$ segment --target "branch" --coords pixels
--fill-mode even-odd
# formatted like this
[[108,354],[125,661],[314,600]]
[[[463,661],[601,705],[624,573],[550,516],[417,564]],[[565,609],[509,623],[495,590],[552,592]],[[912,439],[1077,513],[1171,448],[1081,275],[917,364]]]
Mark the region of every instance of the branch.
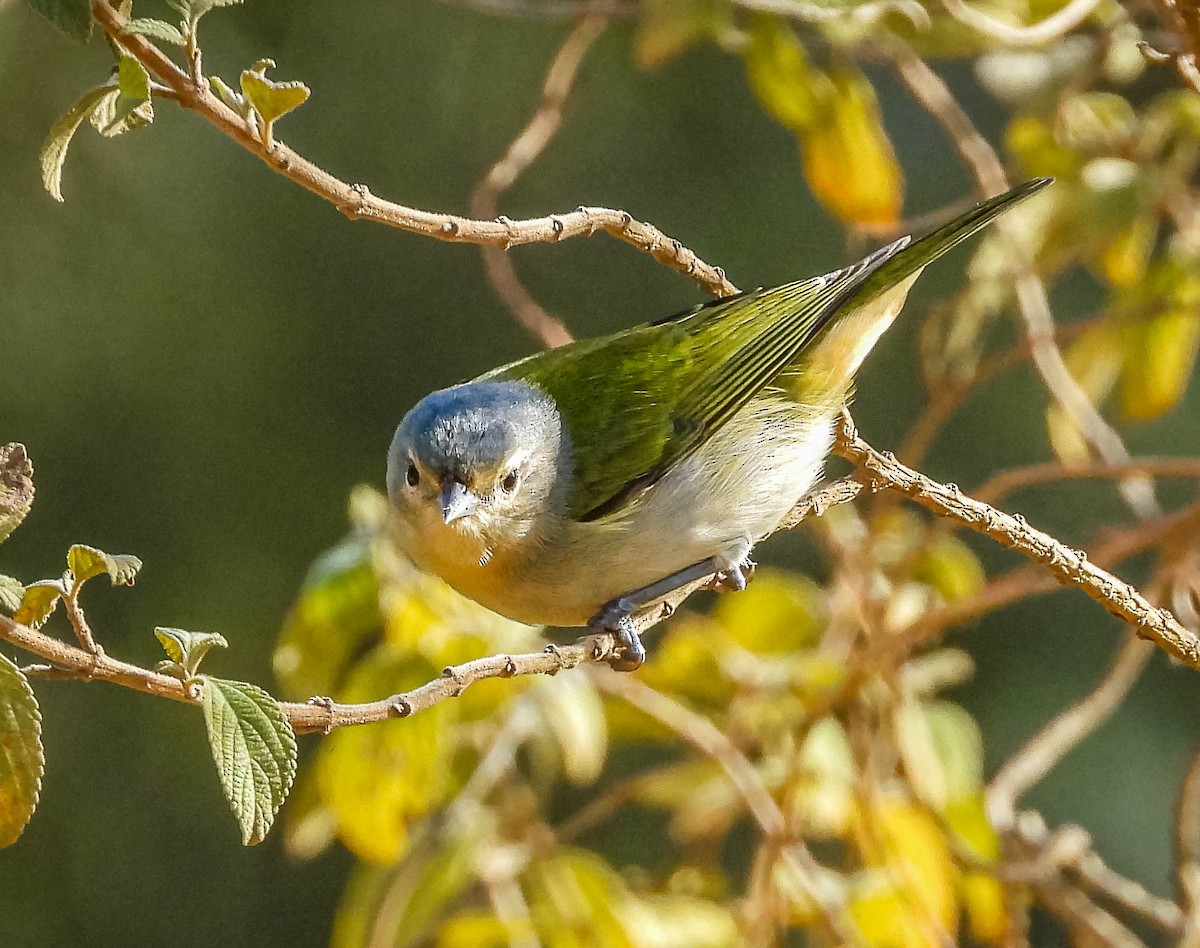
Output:
[[1095,688],[1069,708],[1055,716],[1000,768],[987,790],[987,811],[992,824],[1002,830],[1014,824],[1016,805],[1022,795],[1042,780],[1057,763],[1091,734],[1114,713],[1137,680],[1153,652],[1149,643],[1130,635],[1119,651],[1116,659]]
[[[586,53],[605,28],[606,22],[602,17],[590,16],[581,20],[555,56],[543,86],[541,105],[511,145],[502,159],[493,166],[476,188],[472,197],[471,214],[481,219],[498,218],[498,199],[537,158],[561,127],[564,106]],[[571,342],[573,337],[560,320],[550,314],[536,302],[519,280],[511,259],[506,252],[497,248],[485,246],[481,249],[489,282],[514,315],[518,323],[548,347],[552,348]]]
[[624,210],[581,206],[572,212],[522,220],[479,220],[421,210],[390,202],[373,195],[365,185],[344,182],[276,140],[262,142],[256,130],[141,35],[121,32],[128,20],[103,0],[91,0],[90,10],[95,22],[169,89],[175,101],[205,118],[209,123],[280,174],[338,208],[348,219],[371,219],[401,230],[450,242],[478,244],[506,249],[519,245],[560,240],[604,232],[651,255],[658,262],[695,280],[703,289],[720,297],[738,293],[721,268],[709,265],[688,248],[651,225],[637,220]]
[[1006,45],[1019,47],[1044,45],[1051,40],[1059,38],[1082,23],[1099,6],[1100,0],[1073,0],[1041,21],[1025,26],[1015,26],[997,19],[970,6],[962,0],[942,0],[943,6],[952,18],[969,27]]
[[[295,731],[302,733],[318,731],[327,733],[335,728],[406,717],[426,709],[443,700],[460,695],[470,685],[486,679],[557,673],[585,662],[601,662],[613,654],[614,642],[609,634],[586,636],[570,646],[551,646],[542,652],[491,656],[447,667],[440,677],[414,689],[371,702],[345,705],[324,699],[315,699],[307,703],[278,702]],[[197,684],[186,685],[178,679],[112,658],[102,652],[94,654],[21,624],[0,613],[0,639],[48,660],[55,668],[85,679],[105,681],[141,692],[189,704],[199,705],[201,693]]]
[[940,516],[949,517],[1036,561],[1048,569],[1060,583],[1077,587],[1111,612],[1134,626],[1139,635],[1150,639],[1174,657],[1193,668],[1200,669],[1200,638],[1179,623],[1171,612],[1153,606],[1133,587],[1088,561],[1085,553],[1067,546],[1045,533],[1030,526],[1021,516],[1005,513],[962,494],[957,485],[938,483],[902,464],[892,454],[882,454],[860,439],[848,415],[843,415],[834,451],[875,478],[875,486],[897,490]]
[[990,503],[1017,490],[1054,481],[1082,479],[1121,478],[1133,475],[1147,475],[1159,478],[1176,478],[1187,479],[1200,478],[1200,458],[1184,457],[1143,457],[1119,463],[1096,461],[1082,464],[1052,461],[1004,471],[991,477],[973,491],[977,499]]

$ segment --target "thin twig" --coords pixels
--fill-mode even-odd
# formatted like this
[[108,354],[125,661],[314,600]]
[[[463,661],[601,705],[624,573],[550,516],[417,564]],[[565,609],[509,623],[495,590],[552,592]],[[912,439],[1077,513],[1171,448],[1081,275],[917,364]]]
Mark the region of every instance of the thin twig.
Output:
[[1054,717],[1000,768],[987,789],[987,806],[990,820],[1000,831],[1009,828],[1015,819],[1017,803],[1024,794],[1043,779],[1057,763],[1091,734],[1114,713],[1137,680],[1153,652],[1149,643],[1130,635],[1120,649],[1114,662],[1094,689],[1069,708]]
[[[554,57],[542,89],[542,101],[534,115],[509,147],[504,157],[492,167],[476,188],[472,197],[471,213],[477,219],[498,219],[498,199],[538,157],[561,127],[564,107],[586,53],[605,29],[606,21],[603,17],[589,16],[580,21]],[[506,251],[484,245],[481,250],[489,282],[513,314],[518,323],[548,347],[555,347],[572,342],[572,336],[563,323],[540,306],[522,284]]]
[[695,280],[705,290],[720,297],[739,292],[720,268],[709,265],[688,248],[650,224],[637,220],[624,210],[582,206],[571,212],[517,221],[474,220],[455,215],[425,211],[390,202],[373,195],[365,185],[344,182],[278,141],[261,142],[257,130],[181,69],[142,35],[123,33],[127,19],[103,0],[90,0],[92,18],[155,77],[173,91],[179,104],[201,115],[218,130],[264,162],[268,167],[337,207],[347,218],[373,220],[401,230],[449,242],[479,244],[504,248],[531,243],[550,242],[604,232],[651,255],[658,262]]
[[[1045,285],[1036,272],[1024,248],[1020,220],[1008,217],[997,220],[997,227],[1013,258],[1016,299],[1032,349],[1034,363],[1049,393],[1084,437],[1108,463],[1124,463],[1131,459],[1119,435],[1102,416],[1070,372],[1055,339],[1055,326]],[[980,191],[985,195],[999,194],[1009,188],[1009,179],[999,158],[938,74],[908,47],[900,44],[894,59],[898,73],[919,103],[942,125],[977,180]],[[1131,510],[1140,518],[1151,518],[1160,514],[1152,483],[1144,478],[1129,478],[1121,483],[1122,493]]]
[[831,872],[820,864],[800,839],[784,839],[787,823],[784,815],[753,765],[732,740],[706,717],[691,710],[675,699],[648,686],[633,676],[597,669],[590,677],[599,690],[625,701],[666,727],[719,765],[740,795],[752,817],[769,839],[780,845],[782,856],[790,862],[816,905],[820,908],[826,924],[842,945],[862,944],[862,940],[847,918],[843,917],[841,888]]
[[1082,23],[1100,4],[1101,0],[1073,0],[1042,20],[1025,26],[1015,26],[997,19],[974,8],[962,0],[942,0],[943,5],[949,15],[965,25],[1008,46],[1039,46],[1061,37]]
[[1175,870],[1177,891],[1185,913],[1185,937],[1183,943],[1190,947],[1200,943],[1200,750],[1194,754],[1181,786],[1175,816]]
[[[489,656],[444,669],[442,676],[414,689],[372,702],[346,705],[324,700],[308,703],[280,702],[280,706],[297,732],[327,732],[338,727],[371,723],[409,716],[462,693],[470,685],[486,679],[557,673],[585,662],[602,661],[612,656],[614,643],[611,635],[599,634],[584,637],[570,646],[548,646],[546,651],[522,654]],[[104,681],[184,703],[200,703],[200,685],[185,686],[181,680],[112,658],[102,652],[96,655],[18,623],[0,613],[0,638],[49,661],[54,666],[95,680]]]
[[1083,479],[1122,478],[1138,474],[1161,478],[1178,478],[1185,479],[1200,478],[1200,458],[1178,457],[1142,457],[1119,463],[1111,463],[1098,460],[1083,464],[1051,461],[998,472],[971,492],[978,499],[987,503],[993,503],[1014,491],[1055,481]]

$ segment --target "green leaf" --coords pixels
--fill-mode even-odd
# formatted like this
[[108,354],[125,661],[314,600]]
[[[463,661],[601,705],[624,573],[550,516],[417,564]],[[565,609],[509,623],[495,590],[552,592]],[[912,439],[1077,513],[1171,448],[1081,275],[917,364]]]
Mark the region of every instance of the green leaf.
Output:
[[154,634],[170,658],[170,662],[161,664],[171,666],[171,669],[163,669],[175,675],[186,681],[196,676],[200,664],[207,653],[214,648],[228,648],[228,642],[221,634],[212,632],[194,632],[168,627],[155,627]]
[[20,608],[24,594],[24,586],[14,578],[0,574],[0,608],[11,614]]
[[185,13],[193,27],[205,15],[213,9],[241,4],[244,0],[192,0],[184,2],[180,3],[177,9],[187,8]]
[[90,13],[88,0],[29,0],[30,7],[71,38],[85,43],[90,37],[93,26]]
[[250,69],[242,71],[240,79],[242,93],[263,121],[265,127],[264,136],[268,138],[274,121],[301,105],[309,98],[311,91],[304,83],[297,81],[279,82],[265,78],[265,70],[275,65],[271,59],[258,60]]
[[224,793],[240,825],[243,845],[255,845],[264,839],[295,778],[297,751],[296,739],[289,722],[274,699],[262,689],[251,684],[205,676],[202,702],[211,747]]
[[132,586],[143,564],[138,557],[128,554],[109,554],[95,548],[81,544],[71,546],[67,556],[67,565],[76,582],[80,584],[105,573],[109,575],[112,585]]
[[30,509],[34,498],[33,469],[24,445],[14,442],[0,446],[0,544],[23,522]]
[[152,124],[154,115],[153,106],[150,100],[150,76],[141,63],[129,56],[121,56],[118,67],[118,92],[105,97],[91,115],[91,123],[103,137],[109,138]]
[[37,804],[44,767],[44,753],[41,741],[41,716],[35,696],[25,675],[8,659],[0,654],[0,847],[7,847],[16,841],[31,818]]
[[180,30],[172,24],[165,21],[151,18],[137,18],[127,22],[122,33],[142,35],[154,40],[179,46],[184,46],[186,41]]
[[54,611],[61,597],[65,595],[65,590],[59,581],[44,580],[36,582],[25,587],[20,605],[13,615],[15,621],[35,629],[40,628]]
[[40,153],[43,184],[52,197],[61,203],[64,199],[61,190],[63,166],[70,141],[81,123],[92,115],[108,96],[114,93],[116,86],[110,84],[90,90],[69,110],[54,123]]
[[251,110],[244,97],[233,89],[222,79],[218,76],[213,75],[208,77],[210,89],[216,95],[230,108],[244,118],[248,118]]

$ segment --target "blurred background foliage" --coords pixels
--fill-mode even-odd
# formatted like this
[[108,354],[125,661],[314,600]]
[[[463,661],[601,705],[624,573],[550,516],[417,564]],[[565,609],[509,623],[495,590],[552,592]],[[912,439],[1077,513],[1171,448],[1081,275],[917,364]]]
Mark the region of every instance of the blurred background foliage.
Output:
[[[746,594],[693,604],[650,637],[651,662],[631,680],[587,673],[483,683],[415,718],[303,740],[301,776],[276,833],[257,849],[241,849],[220,797],[195,710],[108,687],[40,683],[49,764],[40,811],[17,846],[0,851],[0,940],[9,945],[242,944],[758,944],[785,928],[796,943],[829,937],[809,864],[763,834],[718,762],[690,748],[633,700],[649,688],[713,723],[746,758],[785,821],[837,875],[821,877],[869,944],[929,945],[946,936],[998,944],[1011,937],[1000,883],[986,869],[1002,847],[983,810],[983,784],[1038,728],[1095,684],[1121,644],[1124,629],[1076,592],[1020,602],[948,632],[943,645],[873,667],[874,645],[949,603],[966,601],[1015,558],[881,497],[763,546],[761,574]],[[0,2],[0,353],[0,441],[23,440],[37,466],[38,502],[0,564],[26,581],[58,573],[63,548],[76,540],[136,552],[147,564],[133,593],[88,592],[89,614],[107,650],[147,666],[159,657],[153,625],[220,630],[233,646],[206,667],[297,698],[372,699],[435,677],[446,663],[539,647],[540,633],[493,617],[410,569],[378,537],[378,487],[393,426],[419,396],[532,349],[486,282],[478,251],[352,222],[263,167],[201,121],[160,99],[153,128],[103,142],[84,127],[67,158],[61,208],[40,188],[38,151],[52,120],[111,67],[103,42],[74,47],[21,4]],[[1200,278],[1195,189],[1200,100],[1168,67],[1147,67],[1136,42],[1166,43],[1154,15],[1101,0],[1072,34],[1029,49],[968,26],[959,3],[730,3],[723,0],[646,0],[612,5],[613,21],[584,62],[559,135],[501,202],[513,219],[589,204],[621,207],[674,235],[745,287],[833,269],[916,221],[970,200],[977,186],[940,126],[912,97],[893,66],[910,47],[933,64],[1016,178],[1052,173],[1059,185],[1020,212],[1023,248],[1047,277],[1071,370],[1120,427],[1134,454],[1192,454],[1200,436],[1193,377]],[[204,20],[205,67],[229,79],[264,55],[313,89],[312,100],[280,123],[279,137],[330,171],[414,207],[465,213],[472,190],[537,106],[544,71],[571,27],[552,3],[347,0],[335,7],[303,1],[220,11]],[[1020,342],[1008,252],[996,233],[930,274],[860,377],[855,418],[873,444],[908,450],[931,475],[972,487],[1000,469],[1089,451],[1023,359],[999,356]],[[1050,824],[1086,825],[1109,866],[1171,897],[1172,808],[1195,741],[1196,679],[1156,654],[1118,713],[1026,797]],[[521,280],[580,337],[612,330],[696,303],[695,287],[617,242],[599,238],[513,251]],[[1131,523],[1111,483],[1076,481],[1024,490],[999,502],[1072,544]],[[925,410],[986,377],[936,439],[910,431]],[[1056,1],[996,0],[978,8],[1010,27],[1055,13]],[[1168,584],[1163,561],[1146,557],[1119,572]],[[1064,928],[1038,915],[1034,943],[1064,941]],[[1189,603],[1190,573],[1171,562],[1176,603]],[[1169,508],[1195,494],[1176,482],[1159,492]],[[138,15],[172,17],[151,2]]]

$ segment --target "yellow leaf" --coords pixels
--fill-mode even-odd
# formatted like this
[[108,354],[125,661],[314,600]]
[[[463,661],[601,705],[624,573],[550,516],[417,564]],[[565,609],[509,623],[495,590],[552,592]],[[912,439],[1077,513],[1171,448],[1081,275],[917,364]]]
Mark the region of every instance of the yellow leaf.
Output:
[[818,107],[812,72],[809,67],[805,50],[788,23],[779,16],[756,15],[744,55],[745,68],[749,85],[764,110],[778,122],[791,130],[798,132],[810,126],[815,119]]
[[1134,328],[1132,343],[1121,382],[1121,409],[1126,417],[1139,420],[1154,419],[1175,406],[1185,393],[1190,380],[1200,338],[1200,315],[1194,301],[1184,306],[1171,308]]
[[1108,243],[1102,252],[1100,260],[1101,269],[1108,282],[1116,287],[1130,287],[1144,278],[1156,240],[1158,227],[1156,217],[1143,215],[1134,219],[1132,223]]
[[771,654],[792,654],[815,644],[824,630],[827,618],[823,592],[817,584],[798,574],[764,569],[757,572],[751,585],[741,594],[722,597],[713,612],[713,619],[724,627],[738,644],[753,652]]
[[899,220],[903,197],[903,176],[891,143],[883,126],[874,90],[864,75],[855,69],[846,68],[830,73],[828,95],[824,97],[816,120],[801,137],[801,151],[805,176],[815,196],[834,214],[849,225],[867,229],[887,229]]
[[[452,755],[452,725],[455,718],[455,705],[444,701],[410,718],[366,727],[339,729],[324,739],[317,762],[321,799],[336,814],[339,838],[361,859],[391,863],[407,850],[410,825],[443,801],[450,788],[449,760]],[[437,678],[438,670],[428,663],[383,646],[375,650],[355,668],[348,681],[343,700],[349,702],[370,700]]]
[[861,815],[862,819],[871,821],[871,826],[863,831],[863,856],[868,865],[887,869],[890,882],[911,908],[925,936],[956,932],[958,908],[956,886],[956,870],[951,857],[950,847],[937,822],[922,808],[901,798],[888,798],[881,801]]
[[564,675],[541,679],[537,682],[534,697],[546,729],[555,737],[564,776],[573,784],[584,785],[596,782],[603,767],[607,751],[607,731],[603,707],[598,693],[586,677]]
[[946,534],[942,534],[926,547],[915,566],[914,578],[932,587],[948,602],[966,598],[976,592],[984,583],[985,573],[977,558],[967,545],[956,537]]
[[[1065,360],[1068,368],[1073,376],[1094,403],[1099,404],[1106,400],[1118,381],[1125,359],[1120,328],[1108,321],[1092,326],[1078,337],[1065,352]],[[1050,443],[1056,455],[1064,462],[1085,462],[1090,456],[1089,448],[1072,420],[1056,402],[1049,406],[1046,416]]]
[[[972,871],[964,874],[960,883],[963,904],[972,938],[984,944],[1003,944],[1008,931],[1008,916],[1003,888],[998,880],[984,872]],[[944,818],[957,837],[977,858],[985,860],[998,859],[1001,849],[999,837],[987,818],[983,793],[978,793],[951,803],[944,812]]]
[[864,943],[872,948],[934,948],[940,944],[935,932],[931,931],[927,920],[922,918],[911,900],[894,885],[878,874],[873,874],[859,884],[860,892],[853,897],[848,906],[849,914]]

